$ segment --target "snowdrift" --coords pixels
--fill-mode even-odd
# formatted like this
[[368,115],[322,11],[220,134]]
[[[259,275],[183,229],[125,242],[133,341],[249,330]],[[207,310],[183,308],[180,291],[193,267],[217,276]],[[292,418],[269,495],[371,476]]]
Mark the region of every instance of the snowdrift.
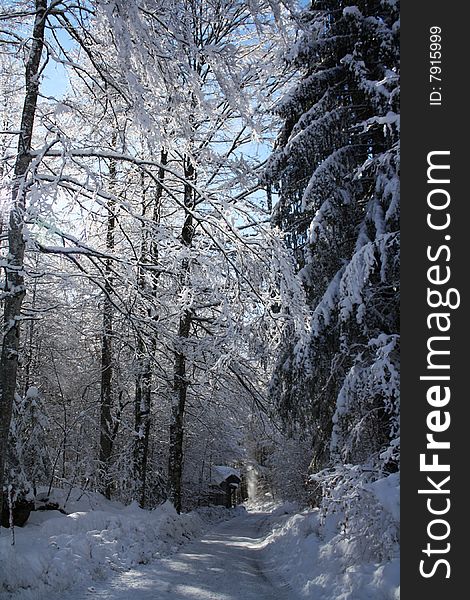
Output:
[[[292,592],[292,596],[307,600],[400,600],[399,550],[398,545],[389,547],[389,555],[378,561],[372,561],[367,548],[374,544],[372,539],[358,539],[344,532],[341,525],[344,515],[341,510],[326,517],[317,509],[295,513],[295,505],[284,505],[271,513],[267,518],[272,531],[263,542],[266,561],[269,566]],[[375,500],[375,508],[382,523],[391,518],[398,526],[399,510],[399,486],[398,475],[391,475],[364,487]]]
[[[175,552],[185,543],[201,534],[206,524],[225,519],[232,514],[221,507],[203,509],[200,513],[177,514],[173,506],[168,502],[151,511],[143,510],[135,503],[128,506],[109,501],[97,493],[84,494],[77,489],[67,503],[66,509],[70,514],[64,515],[57,511],[33,512],[25,528],[15,528],[15,545],[11,546],[11,534],[6,528],[0,532],[0,599],[5,600],[39,600],[79,585],[88,585],[94,581],[106,579],[111,571],[127,570],[135,566]],[[56,489],[50,499],[64,506],[65,493]]]

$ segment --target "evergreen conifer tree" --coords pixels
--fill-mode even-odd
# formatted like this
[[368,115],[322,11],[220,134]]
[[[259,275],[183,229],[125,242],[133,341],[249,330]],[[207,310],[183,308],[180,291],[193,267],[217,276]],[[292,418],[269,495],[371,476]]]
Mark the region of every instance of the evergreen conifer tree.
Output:
[[345,463],[373,465],[379,474],[396,470],[398,457],[399,231],[399,4],[390,0],[358,1],[314,0],[303,16],[303,33],[289,59],[302,76],[295,88],[279,103],[278,112],[285,122],[266,173],[267,182],[278,187],[279,199],[273,210],[273,222],[285,232],[287,241],[294,250],[299,271],[306,290],[312,317],[306,341],[290,339],[279,362],[272,386],[272,391],[284,420],[308,426],[313,439],[312,470]]

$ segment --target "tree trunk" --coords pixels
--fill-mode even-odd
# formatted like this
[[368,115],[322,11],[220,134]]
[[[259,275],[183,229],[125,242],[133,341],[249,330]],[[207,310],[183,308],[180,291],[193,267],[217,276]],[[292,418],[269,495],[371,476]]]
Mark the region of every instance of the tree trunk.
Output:
[[31,46],[25,70],[25,97],[23,107],[17,157],[14,172],[14,182],[12,192],[12,205],[10,214],[8,238],[8,264],[5,269],[6,274],[2,348],[0,362],[0,512],[3,505],[3,479],[5,463],[5,456],[17,380],[21,309],[25,294],[24,269],[25,242],[23,234],[26,191],[25,179],[31,162],[31,144],[38,97],[40,66],[44,42],[44,36],[47,6],[47,0],[36,0],[35,4],[36,12],[31,41]]
[[[141,371],[137,374],[135,402],[135,431],[134,454],[135,491],[140,507],[144,508],[146,504],[148,450],[151,419],[151,392],[152,372],[149,357],[143,357],[140,362]],[[140,337],[138,347],[139,354],[144,355],[146,349]]]
[[[26,335],[27,339],[25,346],[24,369],[24,375],[22,384],[23,396],[25,396],[31,384],[31,376],[35,362],[37,361],[37,354],[34,349],[35,341],[35,319],[30,319],[28,326],[28,330]],[[37,290],[37,277],[35,277],[32,284],[31,297],[31,309],[33,312],[36,308]],[[36,269],[38,266],[39,262],[36,256]]]
[[[111,498],[111,483],[109,475],[113,445],[113,419],[112,415],[113,395],[113,387],[112,383],[113,373],[113,347],[112,343],[113,329],[113,308],[111,300],[113,281],[110,257],[106,261],[105,271],[103,317],[103,328],[101,354],[101,386],[100,409],[100,442],[99,451],[101,492],[109,499]],[[116,223],[115,210],[116,206],[114,199],[109,199],[108,206],[106,249],[111,253],[115,246],[115,233]],[[110,174],[111,184],[116,182],[116,162],[110,161]]]
[[[172,410],[170,428],[169,459],[169,469],[168,473],[169,483],[169,495],[178,513],[182,511],[182,485],[184,438],[184,422],[188,383],[186,368],[186,357],[184,351],[184,342],[189,338],[192,319],[192,311],[185,310],[179,319],[178,338],[178,347],[175,353]],[[194,233],[192,210],[195,204],[194,191],[191,184],[195,177],[194,168],[188,156],[185,160],[185,174],[186,182],[184,192],[184,200],[187,210],[181,238],[186,247],[191,247]],[[184,258],[182,266],[182,273],[181,280],[183,285],[188,275],[190,268],[189,258]]]
[[[148,348],[145,344],[141,335],[138,340],[139,371],[137,375],[135,402],[135,421],[134,468],[137,500],[142,508],[146,506],[147,470],[150,428],[151,424],[151,401],[152,367],[150,356],[156,353],[156,332],[152,331]],[[152,285],[151,294],[153,303],[148,310],[148,317],[155,322],[158,318],[154,305],[158,294],[158,244],[153,234],[150,241],[150,259],[155,269],[152,273]],[[166,151],[162,148],[161,155],[161,166],[159,170],[152,221],[156,227],[160,224],[161,205],[163,194],[163,183],[168,156]],[[148,249],[146,234],[144,230],[142,241],[142,259],[144,262]],[[139,278],[139,287],[145,293],[146,281],[142,274]],[[146,205],[144,197],[142,213],[145,217]]]

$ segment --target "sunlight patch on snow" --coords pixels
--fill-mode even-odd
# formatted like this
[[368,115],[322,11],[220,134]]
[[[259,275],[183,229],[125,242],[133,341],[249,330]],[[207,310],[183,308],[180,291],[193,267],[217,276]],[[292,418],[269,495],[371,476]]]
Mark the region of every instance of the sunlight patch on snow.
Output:
[[[176,589],[179,595],[182,600],[186,599],[203,600],[214,600],[214,596],[212,591],[207,591],[199,587],[194,586],[190,585],[178,585]],[[222,593],[218,593],[217,600],[234,600],[233,596]]]

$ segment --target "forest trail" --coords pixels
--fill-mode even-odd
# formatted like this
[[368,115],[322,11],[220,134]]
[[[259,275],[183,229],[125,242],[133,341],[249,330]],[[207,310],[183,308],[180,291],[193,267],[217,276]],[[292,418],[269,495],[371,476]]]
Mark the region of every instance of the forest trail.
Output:
[[201,538],[185,546],[184,550],[164,559],[158,560],[150,564],[121,573],[87,591],[68,595],[68,600],[90,600],[94,597],[98,600],[293,600],[292,592],[286,590],[273,571],[269,570],[263,562],[261,542],[264,534],[265,513],[248,513],[217,525]]

